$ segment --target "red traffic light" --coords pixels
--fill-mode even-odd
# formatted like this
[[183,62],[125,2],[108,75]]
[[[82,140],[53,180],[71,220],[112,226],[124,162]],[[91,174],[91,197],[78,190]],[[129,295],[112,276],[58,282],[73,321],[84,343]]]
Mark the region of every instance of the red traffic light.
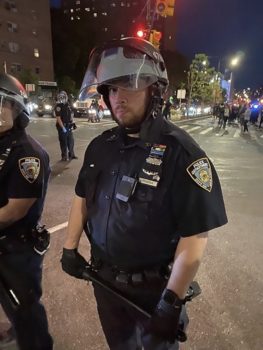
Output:
[[136,34],[137,34],[137,37],[142,38],[146,37],[145,36],[145,34],[144,30],[140,29],[141,30],[138,30]]

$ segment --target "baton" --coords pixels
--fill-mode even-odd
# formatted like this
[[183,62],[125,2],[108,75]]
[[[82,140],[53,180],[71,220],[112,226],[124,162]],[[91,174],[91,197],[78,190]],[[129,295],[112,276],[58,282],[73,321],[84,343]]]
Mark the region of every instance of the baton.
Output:
[[[93,271],[91,267],[87,267],[83,272],[82,276],[84,280],[91,281],[95,283],[122,301],[138,311],[149,319],[151,318],[151,314],[124,296],[115,288],[110,286]],[[197,281],[193,281],[189,287],[187,293],[183,302],[184,304],[189,301],[190,301],[201,293],[201,289]],[[181,342],[185,342],[187,340],[187,336],[185,330],[179,326],[177,333],[176,339]]]
[[9,288],[7,284],[0,274],[0,295],[3,300],[7,300],[14,310],[16,310],[20,304],[20,302],[15,293],[11,288]]
[[118,290],[111,286],[110,286],[95,273],[90,267],[86,267],[86,269],[84,270],[82,275],[84,280],[91,281],[95,283],[121,300],[135,309],[148,318],[150,318],[151,314],[146,311],[136,304],[134,303],[130,300],[122,295]]

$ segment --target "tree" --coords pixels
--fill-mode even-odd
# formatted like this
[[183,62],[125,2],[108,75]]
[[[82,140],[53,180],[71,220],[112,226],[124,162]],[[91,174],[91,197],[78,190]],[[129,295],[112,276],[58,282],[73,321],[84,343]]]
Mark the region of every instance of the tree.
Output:
[[208,56],[202,53],[196,54],[191,64],[187,73],[187,77],[188,79],[187,83],[188,87],[188,108],[192,103],[193,101],[197,103],[204,104],[206,103],[215,104],[218,99],[221,92],[219,76],[219,72],[218,74],[213,67],[210,67]]
[[74,80],[70,77],[68,76],[64,76],[60,78],[58,82],[60,90],[65,90],[67,93],[72,94],[75,96],[77,94],[78,90],[77,88],[76,90],[76,84]]

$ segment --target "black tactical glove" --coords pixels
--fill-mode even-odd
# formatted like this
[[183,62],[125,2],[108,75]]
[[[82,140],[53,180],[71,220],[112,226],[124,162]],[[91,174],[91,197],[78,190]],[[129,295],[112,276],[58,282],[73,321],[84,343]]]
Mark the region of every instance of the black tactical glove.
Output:
[[168,289],[165,289],[157,306],[150,320],[146,331],[162,339],[171,343],[174,343],[177,335],[179,324],[179,320],[183,302],[183,300],[179,299],[177,295],[172,291]]
[[83,272],[88,264],[88,263],[84,258],[83,256],[78,253],[77,249],[69,249],[63,248],[63,252],[61,260],[62,267],[63,271],[74,277],[81,279],[83,278]]

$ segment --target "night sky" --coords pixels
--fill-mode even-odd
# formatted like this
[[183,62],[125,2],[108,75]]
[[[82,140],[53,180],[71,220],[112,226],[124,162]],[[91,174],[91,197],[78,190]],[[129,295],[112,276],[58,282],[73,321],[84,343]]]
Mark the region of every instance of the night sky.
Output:
[[[244,53],[244,57],[239,66],[234,70],[235,84],[235,88],[252,87],[263,86],[263,0],[176,0],[177,41],[176,42],[177,49],[191,58],[197,53],[204,53],[210,56],[219,56],[221,59],[222,72],[225,67],[228,58],[240,51]],[[211,64],[217,67],[218,61],[218,57],[210,57]]]
[[[241,52],[244,56],[240,64],[234,71],[235,88],[258,87],[263,85],[263,0],[176,0],[175,3],[177,35],[175,48],[190,59],[192,59],[195,53],[204,53],[211,57],[210,60],[211,65],[218,67],[219,56],[222,73],[227,67],[227,63],[237,52]],[[50,0],[53,5],[58,5],[61,0]]]

